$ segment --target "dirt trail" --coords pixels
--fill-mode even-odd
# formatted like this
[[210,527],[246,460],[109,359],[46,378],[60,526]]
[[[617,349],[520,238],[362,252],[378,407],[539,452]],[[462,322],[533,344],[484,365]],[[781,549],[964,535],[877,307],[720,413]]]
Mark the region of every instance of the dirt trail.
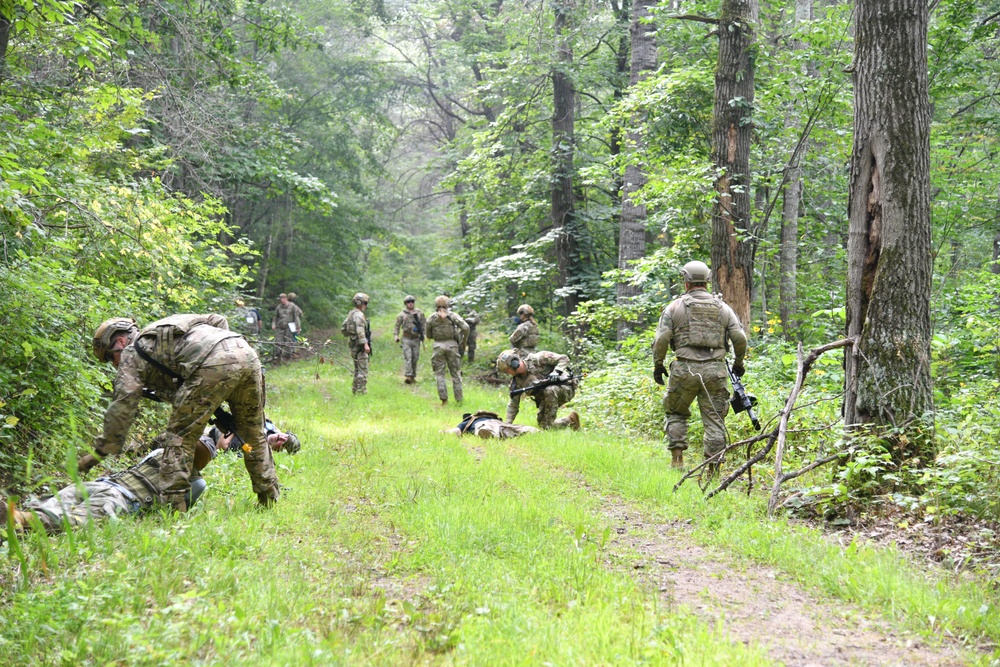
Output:
[[644,585],[657,588],[667,606],[684,606],[712,623],[719,621],[732,640],[762,646],[773,659],[791,667],[814,667],[836,665],[869,665],[910,667],[964,665],[969,654],[959,645],[929,646],[918,636],[898,631],[882,620],[869,618],[862,610],[849,604],[817,598],[786,579],[775,570],[762,566],[737,564],[716,550],[700,546],[692,539],[685,523],[647,523],[636,509],[623,500],[602,494],[580,481],[589,491],[600,499],[601,509],[616,535],[608,547],[614,563],[628,565]]

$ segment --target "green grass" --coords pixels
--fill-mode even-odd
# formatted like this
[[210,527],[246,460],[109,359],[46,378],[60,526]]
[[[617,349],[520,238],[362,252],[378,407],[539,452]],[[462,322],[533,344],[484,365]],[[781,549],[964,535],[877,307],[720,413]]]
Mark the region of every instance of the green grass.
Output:
[[[128,518],[57,538],[31,536],[21,544],[28,568],[19,574],[13,551],[5,551],[0,608],[0,665],[363,664],[609,664],[772,665],[758,649],[727,640],[723,628],[707,627],[684,609],[664,608],[657,591],[645,588],[630,575],[630,554],[607,550],[609,535],[595,498],[565,471],[579,472],[605,493],[617,495],[641,508],[647,519],[691,518],[695,540],[720,546],[738,559],[768,563],[821,594],[852,600],[910,627],[1000,639],[995,599],[985,584],[957,579],[910,564],[895,551],[858,547],[842,549],[816,531],[763,518],[760,501],[730,493],[706,503],[691,485],[672,495],[677,477],[655,443],[622,441],[599,433],[546,433],[505,443],[458,439],[437,432],[460,421],[462,406],[438,407],[427,355],[422,358],[420,386],[401,385],[396,352],[387,344],[374,359],[368,396],[352,398],[349,374],[344,367],[308,361],[269,373],[269,413],[276,423],[299,434],[305,446],[298,456],[276,455],[284,493],[271,511],[257,510],[241,460],[223,456],[206,469],[209,490],[190,514]],[[465,408],[503,410],[503,390],[467,386]]]

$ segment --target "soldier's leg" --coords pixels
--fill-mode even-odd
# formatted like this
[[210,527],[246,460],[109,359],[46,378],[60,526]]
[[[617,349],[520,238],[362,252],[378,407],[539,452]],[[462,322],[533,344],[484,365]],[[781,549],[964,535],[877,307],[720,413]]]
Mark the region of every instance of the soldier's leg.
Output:
[[665,415],[665,424],[664,429],[668,442],[668,448],[672,450],[686,450],[688,446],[687,442],[688,422],[690,415],[690,406],[700,391],[700,382],[689,375],[683,362],[674,361],[671,365],[667,393],[663,400]]
[[463,399],[463,385],[461,369],[461,359],[457,348],[448,348],[448,352],[446,356],[448,367],[452,379],[454,399],[460,403]]
[[708,369],[702,374],[704,385],[698,395],[699,409],[704,428],[704,455],[709,457],[724,449],[727,441],[725,425],[725,418],[729,410],[729,394],[725,367],[720,365],[716,368]]
[[537,397],[536,404],[538,408],[537,422],[540,429],[550,429],[555,427],[556,417],[558,410],[559,404],[554,392],[555,387],[549,387],[541,391]]
[[276,356],[280,359],[284,359],[291,354],[288,347],[288,343],[290,338],[289,332],[284,324],[280,324],[276,330],[275,337]]
[[411,377],[416,378],[421,350],[421,343],[419,339],[410,339],[412,359],[412,373]]
[[415,365],[413,357],[413,348],[410,342],[412,340],[404,337],[401,340],[404,363],[404,376],[407,378],[415,377]]
[[476,348],[476,344],[474,341],[470,341],[467,347],[468,353],[468,362],[470,363],[474,362]]
[[352,348],[352,357],[354,361],[354,377],[352,385],[352,393],[357,394],[366,394],[366,388],[368,372],[368,367],[369,355],[365,351],[363,346],[359,345],[356,347]]
[[443,401],[446,401],[448,397],[446,379],[445,374],[447,366],[446,355],[446,348],[435,344],[431,360],[433,372],[435,376],[439,398]]
[[279,495],[278,480],[271,451],[267,443],[263,427],[264,421],[263,382],[259,359],[249,350],[245,356],[243,369],[239,373],[240,379],[226,399],[235,418],[237,435],[252,448],[248,452],[244,452],[243,460],[247,471],[251,479],[253,489],[262,503],[277,499]]
[[96,520],[139,509],[131,503],[121,490],[106,482],[83,482],[83,489],[72,484],[60,490],[57,494],[42,501],[25,503],[26,512],[34,515],[49,534],[60,532],[67,523],[72,528],[80,527],[92,520]]
[[569,416],[555,418],[559,407],[563,406],[573,399],[575,391],[572,387],[564,385],[551,386],[544,390],[548,400],[555,404],[557,410],[553,414],[554,419],[552,423],[552,428],[565,428],[574,427],[574,420]]

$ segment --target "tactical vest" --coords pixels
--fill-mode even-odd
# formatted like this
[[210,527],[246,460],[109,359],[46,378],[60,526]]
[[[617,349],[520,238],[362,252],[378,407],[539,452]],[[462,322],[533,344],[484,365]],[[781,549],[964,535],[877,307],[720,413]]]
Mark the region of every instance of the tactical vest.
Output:
[[170,370],[185,379],[191,376],[204,362],[218,343],[226,339],[242,337],[240,333],[210,325],[205,315],[175,315],[157,321],[144,328],[139,334],[135,342],[137,348],[141,345],[145,353]]
[[523,335],[516,345],[518,348],[531,350],[532,351],[537,347],[539,336],[537,323],[531,320],[529,320],[519,325],[518,330],[523,332]]
[[404,316],[401,328],[401,333],[404,337],[411,338],[419,338],[422,332],[420,331],[418,315],[417,311],[404,311]]
[[159,487],[160,477],[160,458],[157,454],[162,453],[162,449],[150,454],[137,465],[115,474],[107,478],[112,482],[129,490],[141,504],[144,509],[159,501],[161,491]]
[[689,294],[681,297],[683,313],[676,319],[672,337],[672,345],[675,350],[684,347],[715,349],[725,347],[726,324],[723,319],[724,311],[724,304],[719,298],[713,295],[711,301],[696,299]]
[[428,334],[433,340],[438,341],[457,340],[459,328],[452,318],[457,317],[450,313],[443,317],[436,313],[432,317],[436,317],[433,327],[428,327]]

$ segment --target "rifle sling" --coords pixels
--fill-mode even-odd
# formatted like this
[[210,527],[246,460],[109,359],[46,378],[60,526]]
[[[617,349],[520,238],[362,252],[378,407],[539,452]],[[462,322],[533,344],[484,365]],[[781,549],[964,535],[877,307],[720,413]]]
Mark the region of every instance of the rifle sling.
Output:
[[137,341],[133,346],[137,353],[143,360],[152,365],[164,374],[172,378],[178,382],[178,386],[184,382],[185,378],[180,374],[175,372],[150,355],[139,346],[139,341]]

